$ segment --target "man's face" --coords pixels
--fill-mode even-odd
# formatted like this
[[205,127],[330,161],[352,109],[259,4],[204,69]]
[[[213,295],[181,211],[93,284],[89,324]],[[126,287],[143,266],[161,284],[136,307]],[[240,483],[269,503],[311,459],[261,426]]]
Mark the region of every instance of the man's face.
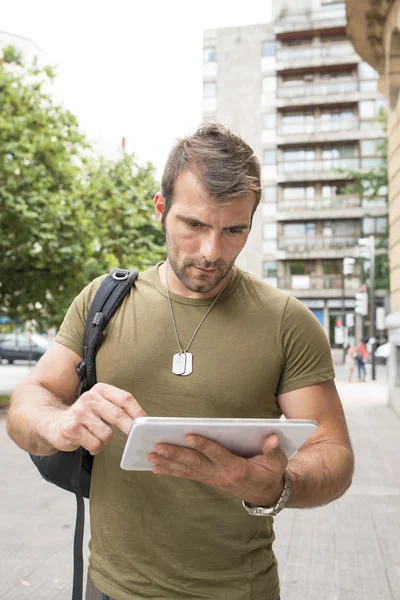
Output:
[[[174,187],[174,198],[164,223],[167,241],[168,260],[176,276],[187,289],[199,293],[209,293],[228,277],[238,255],[244,246],[248,237],[255,200],[252,193],[221,205],[212,203],[194,174],[187,170],[178,177]],[[161,223],[165,200],[161,194],[157,194],[155,198],[156,213]]]

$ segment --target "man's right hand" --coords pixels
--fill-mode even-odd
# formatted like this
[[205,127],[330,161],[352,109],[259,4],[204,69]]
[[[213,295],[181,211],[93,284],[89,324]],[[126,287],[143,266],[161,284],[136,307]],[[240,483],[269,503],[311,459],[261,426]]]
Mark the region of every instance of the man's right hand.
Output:
[[132,395],[121,389],[105,383],[97,383],[91,389],[80,396],[75,403],[58,412],[49,420],[46,435],[47,440],[54,448],[64,451],[73,451],[81,446],[88,450],[92,455],[97,455],[101,450],[103,445],[107,445],[111,440],[113,433],[111,425],[115,426],[128,436],[133,421],[138,417],[147,415]]

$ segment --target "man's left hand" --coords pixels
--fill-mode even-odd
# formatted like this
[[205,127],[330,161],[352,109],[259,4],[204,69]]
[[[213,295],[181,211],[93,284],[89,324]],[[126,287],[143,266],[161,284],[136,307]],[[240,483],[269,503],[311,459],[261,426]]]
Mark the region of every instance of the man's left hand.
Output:
[[279,447],[279,437],[273,433],[264,440],[263,449],[263,454],[247,459],[239,457],[231,453],[220,445],[199,435],[188,435],[185,441],[192,448],[186,448],[169,444],[158,444],[153,452],[149,456],[149,461],[154,464],[153,472],[157,475],[164,475],[199,481],[235,496],[252,504],[262,506],[272,506],[277,502],[283,489],[283,475],[288,462],[287,456]]

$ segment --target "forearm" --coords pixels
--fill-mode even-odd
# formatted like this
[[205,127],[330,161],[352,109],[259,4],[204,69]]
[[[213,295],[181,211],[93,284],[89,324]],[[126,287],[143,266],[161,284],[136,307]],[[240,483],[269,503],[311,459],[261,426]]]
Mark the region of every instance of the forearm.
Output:
[[65,403],[41,385],[34,383],[24,383],[16,388],[11,398],[11,403],[7,418],[6,428],[8,434],[15,443],[23,449],[33,454],[42,455],[47,455],[54,454],[57,450],[47,440],[47,432],[49,424],[56,414],[69,408]]
[[351,448],[328,442],[322,442],[316,445],[309,446],[300,451],[289,461],[287,470],[292,480],[292,488],[287,507],[296,508],[310,508],[324,505],[342,496],[351,483],[354,467],[354,457]]

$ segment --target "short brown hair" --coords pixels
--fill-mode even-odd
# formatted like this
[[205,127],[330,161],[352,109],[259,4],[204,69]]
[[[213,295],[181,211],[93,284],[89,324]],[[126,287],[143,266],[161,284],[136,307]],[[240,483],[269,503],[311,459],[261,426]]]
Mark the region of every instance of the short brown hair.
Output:
[[194,134],[178,140],[170,152],[164,170],[162,180],[162,193],[166,201],[163,217],[164,222],[173,200],[175,182],[182,171],[189,169],[195,173],[211,199],[218,202],[242,196],[250,192],[254,193],[255,201],[253,215],[261,199],[261,171],[260,164],[253,150],[243,139],[215,121],[209,121],[202,124]]

